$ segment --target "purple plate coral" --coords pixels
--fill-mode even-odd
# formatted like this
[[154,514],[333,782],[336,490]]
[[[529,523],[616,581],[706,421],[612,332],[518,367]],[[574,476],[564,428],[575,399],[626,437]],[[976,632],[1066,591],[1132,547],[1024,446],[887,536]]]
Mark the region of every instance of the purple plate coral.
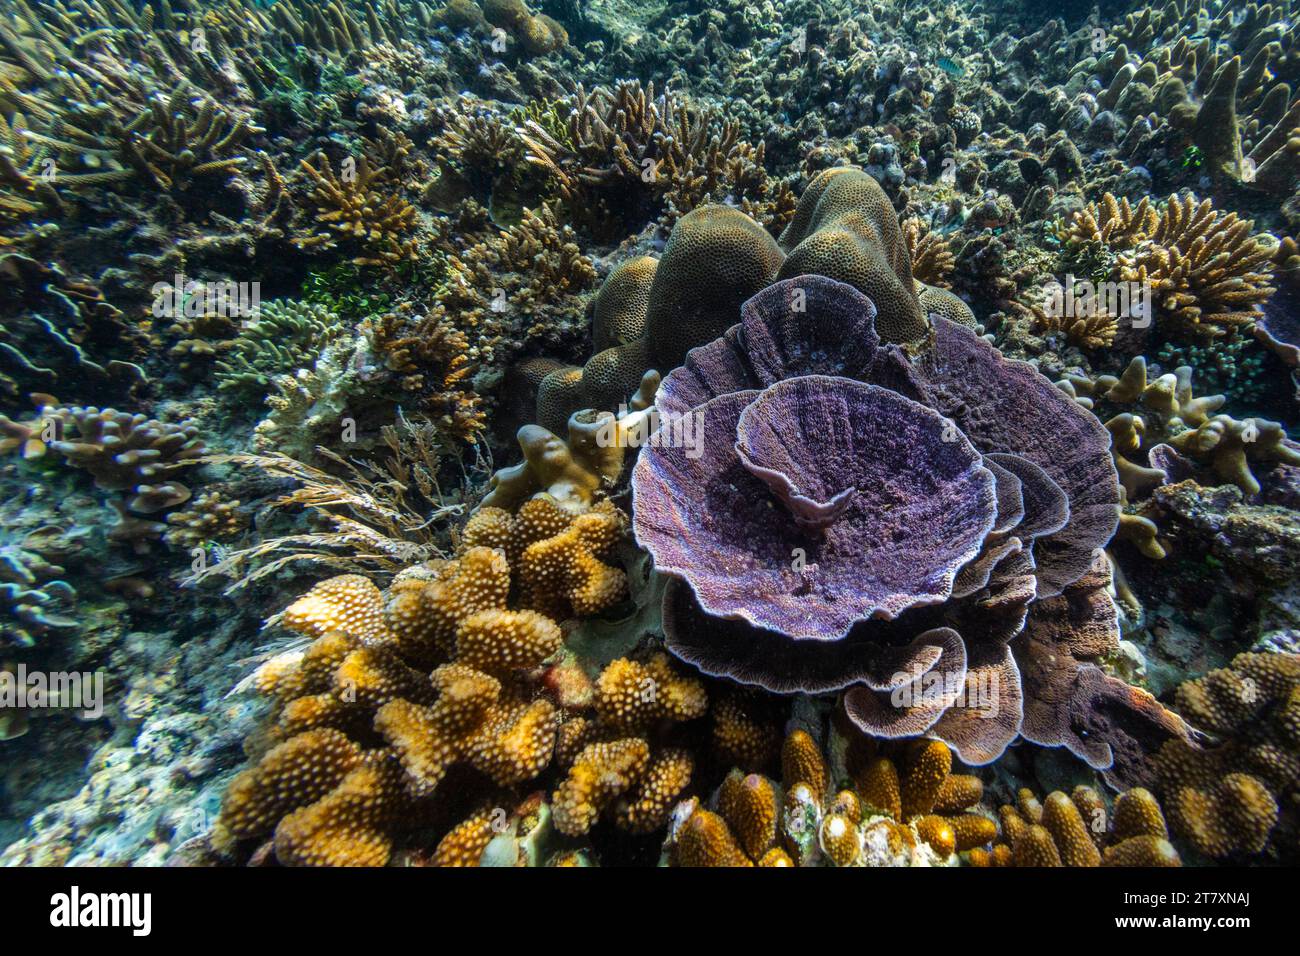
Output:
[[[970,764],[989,763],[1023,732],[1040,743],[1066,746],[1100,769],[1113,768],[1140,735],[1160,740],[1182,731],[1176,719],[1094,666],[1118,642],[1118,624],[1102,552],[1118,523],[1119,487],[1105,428],[1030,366],[1007,359],[967,329],[939,318],[933,342],[916,358],[878,341],[873,303],[854,288],[816,275],[773,284],[744,304],[741,323],[691,354],[662,383],[656,402],[666,420],[659,440],[643,450],[632,477],[635,535],[670,579],[664,602],[664,638],[671,651],[703,672],[782,693],[844,691],[844,711],[863,730],[881,737],[938,736]],[[693,416],[700,441],[687,447],[670,438],[680,416]]]

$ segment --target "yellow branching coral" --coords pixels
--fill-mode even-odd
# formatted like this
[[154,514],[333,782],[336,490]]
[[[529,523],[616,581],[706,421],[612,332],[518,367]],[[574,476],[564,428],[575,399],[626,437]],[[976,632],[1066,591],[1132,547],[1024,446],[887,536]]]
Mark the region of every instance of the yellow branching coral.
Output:
[[662,825],[690,779],[695,764],[689,753],[673,747],[652,752],[649,739],[661,725],[692,720],[704,714],[708,702],[701,682],[675,673],[665,655],[659,653],[643,664],[622,658],[608,665],[597,682],[594,701],[595,721],[578,718],[563,725],[556,753],[571,766],[551,799],[556,828],[565,835],[585,834],[602,814],[610,815],[616,826],[634,833],[648,833]]
[[749,690],[736,688],[725,691],[713,705],[711,734],[714,751],[723,762],[746,771],[763,770],[773,759],[780,749],[782,717],[763,695]]
[[680,748],[669,748],[655,754],[641,779],[627,796],[620,799],[615,808],[616,824],[625,831],[636,834],[649,833],[661,826],[678,798],[689,783],[695,763],[689,752]]
[[397,193],[387,169],[372,167],[366,156],[345,158],[342,175],[338,173],[322,151],[313,159],[302,161],[300,172],[310,185],[306,198],[313,210],[315,231],[294,240],[301,249],[332,250],[342,247],[354,253],[353,263],[360,265],[393,265],[401,261],[416,259],[416,247],[410,235],[417,226],[418,211]]
[[1099,203],[1090,203],[1074,214],[1068,222],[1059,223],[1056,231],[1057,239],[1068,245],[1100,244],[1112,250],[1126,250],[1154,234],[1160,217],[1145,196],[1136,207],[1132,207],[1127,199],[1118,199],[1106,192]]
[[[214,841],[228,850],[240,842],[274,836],[277,857],[284,863],[329,864],[386,863],[395,834],[420,822],[421,806],[455,764],[469,765],[498,786],[510,786],[535,778],[550,764],[559,732],[560,710],[532,681],[536,670],[563,647],[559,626],[534,610],[509,610],[510,570],[503,552],[481,547],[468,549],[459,559],[416,566],[399,575],[385,592],[361,575],[344,575],[321,582],[283,612],[280,623],[314,640],[305,650],[289,652],[262,665],[248,683],[281,702],[269,738],[281,741],[230,785]],[[664,795],[662,781],[644,795],[647,808]]]
[[526,501],[514,516],[502,508],[487,506],[480,509],[465,526],[462,543],[464,547],[485,546],[503,549],[515,571],[521,590],[521,600],[530,607],[560,615],[590,616],[612,606],[627,594],[626,573],[605,562],[627,529],[624,517],[609,501],[602,502],[583,514],[575,515],[559,506],[552,497],[545,495]]
[[1296,794],[1300,771],[1300,655],[1280,653],[1247,653],[1238,655],[1229,666],[1178,687],[1175,706],[1188,721],[1212,736],[1203,748],[1181,741],[1167,742],[1154,759],[1160,786],[1174,831],[1207,857],[1222,858],[1258,854],[1267,850],[1290,860],[1300,849],[1295,837]]
[[1138,284],[1150,289],[1154,320],[1169,332],[1205,338],[1221,337],[1253,322],[1259,316],[1259,307],[1272,295],[1273,245],[1253,232],[1254,222],[1216,211],[1209,199],[1198,202],[1194,196],[1171,195],[1158,213],[1145,198],[1135,208],[1107,193],[1099,204],[1089,204],[1057,229],[1058,238],[1077,256],[1081,247],[1113,259],[1113,274],[1119,281]]

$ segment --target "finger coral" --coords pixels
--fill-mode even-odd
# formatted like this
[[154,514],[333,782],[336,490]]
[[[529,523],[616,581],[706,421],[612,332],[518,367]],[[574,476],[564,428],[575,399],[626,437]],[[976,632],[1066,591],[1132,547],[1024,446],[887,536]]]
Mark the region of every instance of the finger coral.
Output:
[[885,754],[858,737],[848,743],[848,762],[839,772],[847,775],[851,785],[837,790],[827,755],[806,731],[795,730],[785,738],[780,783],[762,775],[732,769],[713,798],[714,813],[693,799],[678,807],[666,846],[669,862],[678,866],[848,866],[947,865],[958,862],[955,855],[987,846],[998,835],[996,822],[974,810],[983,797],[983,786],[977,777],[951,773],[952,755],[945,743],[933,740],[914,741]]
[[980,866],[1154,867],[1181,866],[1181,858],[1170,841],[1161,807],[1150,791],[1138,788],[1123,792],[1114,800],[1113,812],[1108,814],[1106,804],[1096,789],[1080,785],[1069,795],[1056,790],[1040,802],[1029,790],[1021,790],[1016,806],[1004,805],[999,810],[999,840],[991,849],[971,853],[971,862]]

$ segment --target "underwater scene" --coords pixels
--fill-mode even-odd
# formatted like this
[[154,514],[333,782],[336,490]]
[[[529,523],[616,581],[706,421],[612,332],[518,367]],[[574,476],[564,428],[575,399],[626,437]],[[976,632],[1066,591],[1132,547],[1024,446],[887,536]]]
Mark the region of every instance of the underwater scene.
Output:
[[998,0],[0,0],[0,863],[8,867],[225,868],[236,888],[252,867],[971,867],[1268,867],[1300,863],[1300,44],[1296,2]]

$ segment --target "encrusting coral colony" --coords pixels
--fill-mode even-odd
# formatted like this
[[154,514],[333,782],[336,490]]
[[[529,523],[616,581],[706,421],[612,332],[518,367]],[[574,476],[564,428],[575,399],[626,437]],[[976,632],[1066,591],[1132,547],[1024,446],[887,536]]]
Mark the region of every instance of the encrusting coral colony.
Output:
[[342,866],[1105,867],[1300,863],[1300,443],[1300,61],[1294,1],[1186,0],[1055,16],[1017,0],[927,4],[802,0],[641,5],[500,0],[0,0],[0,691],[36,672],[102,672],[107,700],[97,721],[63,692],[19,706],[0,693],[0,859],[3,863]]

